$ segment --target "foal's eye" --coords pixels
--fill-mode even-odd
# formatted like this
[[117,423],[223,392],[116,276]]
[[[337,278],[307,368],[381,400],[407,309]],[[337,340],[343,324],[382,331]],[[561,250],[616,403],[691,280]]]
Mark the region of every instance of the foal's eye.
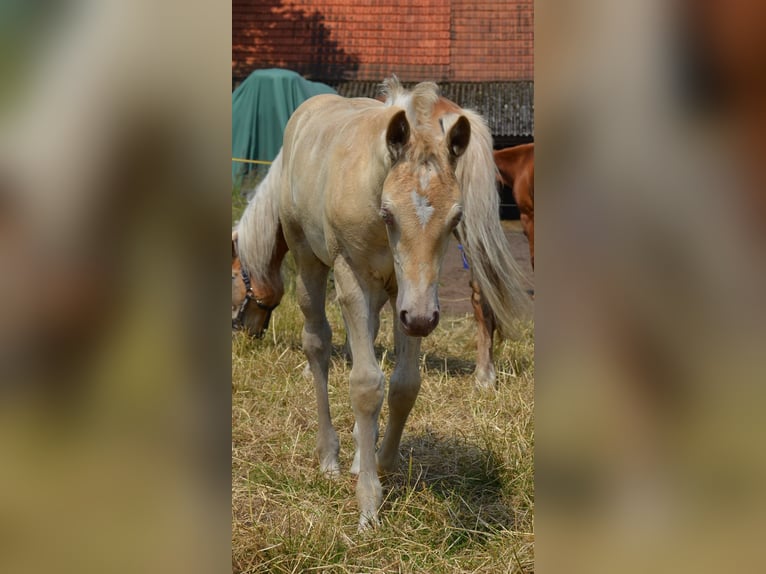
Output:
[[394,220],[393,215],[389,208],[385,207],[381,207],[379,214],[382,220],[388,225],[392,225]]
[[462,210],[456,213],[453,217],[451,223],[451,227],[452,229],[456,228],[461,221],[463,216]]

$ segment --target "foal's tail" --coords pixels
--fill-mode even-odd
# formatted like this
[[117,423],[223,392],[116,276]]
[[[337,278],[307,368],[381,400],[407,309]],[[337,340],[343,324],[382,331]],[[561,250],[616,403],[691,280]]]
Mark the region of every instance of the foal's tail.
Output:
[[281,149],[264,179],[257,186],[236,228],[239,255],[241,263],[250,275],[254,282],[270,284],[269,265],[276,247],[278,234],[281,233],[279,226],[279,200],[280,194],[282,154]]
[[521,283],[522,274],[511,252],[499,219],[499,196],[496,186],[496,167],[494,162],[491,133],[482,117],[474,112],[464,109],[460,113],[466,116],[471,125],[470,144],[457,163],[456,174],[463,193],[464,217],[457,229],[457,233],[467,255],[474,279],[478,282],[482,296],[494,313],[500,333],[507,337],[514,332],[513,324],[515,319],[528,315],[531,305],[530,300]]

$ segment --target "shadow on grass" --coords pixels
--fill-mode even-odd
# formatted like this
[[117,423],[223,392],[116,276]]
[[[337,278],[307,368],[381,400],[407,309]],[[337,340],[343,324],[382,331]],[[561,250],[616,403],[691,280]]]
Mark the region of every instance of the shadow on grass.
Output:
[[[422,353],[419,363],[421,370],[421,374],[425,376],[422,368],[424,365],[427,372],[432,372],[443,373],[452,376],[462,376],[471,375],[474,371],[476,366],[476,362],[454,357],[436,355],[432,353]],[[381,345],[375,345],[375,354],[378,361],[382,361],[385,355],[385,364],[393,368],[396,363],[395,351],[391,348]],[[336,352],[336,348],[340,348],[340,354],[344,355],[350,367],[351,363],[349,356],[345,354],[345,350],[343,346],[339,347],[333,346],[333,351]]]
[[390,492],[384,505],[388,506],[412,500],[412,495],[421,492],[431,495],[443,502],[449,513],[449,524],[453,528],[451,548],[456,549],[473,542],[482,542],[502,530],[514,530],[518,522],[513,509],[503,494],[503,476],[502,465],[495,454],[457,437],[441,437],[431,431],[405,439],[401,444],[400,451],[404,456],[397,473],[385,477],[385,483]]
[[432,371],[446,374],[452,376],[462,376],[471,375],[474,371],[477,364],[473,361],[447,356],[441,356],[430,353],[426,353],[421,359],[421,365],[424,364],[427,371]]

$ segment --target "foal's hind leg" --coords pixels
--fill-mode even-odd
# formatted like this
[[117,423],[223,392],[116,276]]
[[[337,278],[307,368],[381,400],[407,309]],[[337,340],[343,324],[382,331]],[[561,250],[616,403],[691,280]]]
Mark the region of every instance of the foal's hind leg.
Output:
[[330,477],[336,477],[339,473],[338,455],[339,445],[337,434],[331,422],[328,393],[328,375],[331,351],[331,329],[326,317],[325,306],[327,276],[329,269],[311,254],[300,254],[297,250],[295,254],[298,265],[298,273],[296,285],[297,298],[305,319],[302,337],[303,348],[308,361],[308,368],[313,378],[317,402],[318,419],[317,451],[321,471]]
[[344,258],[340,257],[335,262],[336,285],[348,332],[352,356],[352,367],[350,375],[350,392],[355,421],[355,435],[358,451],[358,477],[356,493],[360,511],[359,530],[378,525],[378,509],[382,501],[382,488],[377,473],[375,450],[379,415],[385,389],[384,376],[375,357],[373,344],[377,321],[376,317],[387,297],[380,285],[363,283]]
[[404,426],[420,390],[421,380],[418,362],[419,353],[422,339],[407,336],[401,331],[400,322],[395,320],[395,330],[396,364],[391,377],[388,397],[389,413],[388,421],[383,441],[378,453],[378,466],[382,472],[393,472],[397,470],[399,461],[399,447]]
[[472,289],[471,301],[477,326],[477,355],[476,368],[474,374],[477,385],[481,388],[495,388],[496,374],[493,362],[493,339],[495,328],[495,317],[485,300],[482,298],[480,289],[476,281],[472,279],[470,284]]

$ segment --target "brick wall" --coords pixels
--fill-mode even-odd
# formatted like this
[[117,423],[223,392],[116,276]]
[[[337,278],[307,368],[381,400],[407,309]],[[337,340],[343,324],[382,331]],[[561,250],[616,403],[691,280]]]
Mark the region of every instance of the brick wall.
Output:
[[255,68],[286,67],[316,79],[380,80],[394,72],[404,81],[427,79],[444,81],[533,80],[533,0],[481,0],[477,3],[466,0],[424,0],[410,3],[388,0],[232,0],[232,73],[235,78],[242,78]]
[[534,43],[534,0],[452,0],[452,30],[450,51],[453,81],[532,80],[534,73],[533,51]]

